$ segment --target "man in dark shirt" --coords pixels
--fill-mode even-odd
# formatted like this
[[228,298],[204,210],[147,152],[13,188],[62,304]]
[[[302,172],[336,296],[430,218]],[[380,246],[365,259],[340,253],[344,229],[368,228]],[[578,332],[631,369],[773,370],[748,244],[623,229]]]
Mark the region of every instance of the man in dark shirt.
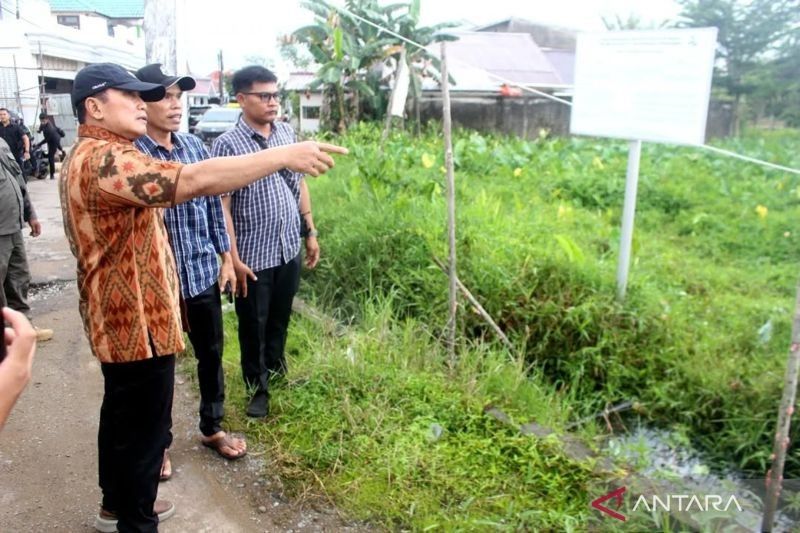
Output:
[[61,154],[62,161],[64,159],[65,153],[61,145],[61,139],[65,133],[53,123],[51,119],[45,112],[40,115],[40,126],[38,132],[43,134],[44,140],[39,145],[46,143],[48,148],[49,175],[51,180],[55,179],[55,155],[58,150]]
[[10,112],[5,108],[0,108],[0,135],[7,143],[21,170],[23,167],[23,161],[30,159],[30,141],[23,129],[19,125],[12,122]]

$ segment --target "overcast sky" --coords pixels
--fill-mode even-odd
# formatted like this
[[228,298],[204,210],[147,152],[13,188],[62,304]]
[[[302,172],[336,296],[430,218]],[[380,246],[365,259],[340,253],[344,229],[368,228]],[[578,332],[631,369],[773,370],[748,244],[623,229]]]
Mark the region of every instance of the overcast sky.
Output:
[[[216,56],[219,49],[223,50],[226,70],[244,66],[248,56],[262,56],[274,61],[279,75],[285,76],[287,67],[281,64],[277,43],[279,37],[313,21],[311,14],[300,6],[300,0],[221,0],[186,0],[187,12],[179,16],[188,23],[183,26],[183,37],[179,46],[187,42],[192,44],[183,48],[192,72],[197,75],[205,75],[216,68]],[[453,20],[473,25],[488,24],[513,16],[540,22],[582,30],[603,30],[602,16],[620,15],[623,19],[632,13],[647,22],[676,18],[681,8],[672,0],[422,0],[422,24],[430,24]]]

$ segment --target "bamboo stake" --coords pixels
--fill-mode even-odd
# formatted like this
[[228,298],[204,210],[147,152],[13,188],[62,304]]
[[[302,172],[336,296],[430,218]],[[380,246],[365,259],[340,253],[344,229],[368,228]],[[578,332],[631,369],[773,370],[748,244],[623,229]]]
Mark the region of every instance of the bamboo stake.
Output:
[[448,266],[449,284],[449,316],[447,328],[447,343],[450,365],[454,367],[455,359],[455,342],[457,311],[456,239],[455,220],[455,181],[453,159],[452,136],[452,124],[446,52],[446,43],[441,42],[441,71],[443,103],[443,124],[445,151],[445,163],[447,183],[448,221],[448,234],[449,256]]
[[[476,311],[491,327],[513,356],[516,352],[512,343],[493,319],[473,295],[469,289],[463,284],[456,275],[455,280],[458,287]],[[442,262],[435,255],[432,260],[441,268],[443,272],[448,273],[448,270]]]
[[789,434],[791,422],[791,417],[794,412],[800,366],[800,284],[798,282],[795,312],[793,320],[791,343],[788,358],[782,398],[778,414],[778,418],[772,457],[772,467],[767,473],[766,479],[767,491],[764,503],[764,513],[761,530],[765,532],[772,531],[776,511],[782,486],[785,460],[789,442]]

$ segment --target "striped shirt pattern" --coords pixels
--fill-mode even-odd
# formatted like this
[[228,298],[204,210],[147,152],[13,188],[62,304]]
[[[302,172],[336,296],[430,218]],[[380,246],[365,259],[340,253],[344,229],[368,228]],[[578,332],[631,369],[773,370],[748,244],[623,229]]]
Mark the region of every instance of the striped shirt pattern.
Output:
[[[285,168],[232,193],[231,208],[238,253],[241,260],[255,272],[279,266],[294,259],[300,252],[299,188],[303,175]],[[269,137],[265,137],[251,128],[241,117],[236,126],[216,139],[212,147],[212,156],[230,156],[254,153],[264,149],[296,143],[296,135],[288,124],[274,121]]]
[[[230,243],[226,228],[220,197],[197,197],[164,211],[164,219],[177,264],[182,294],[187,299],[197,296],[216,283],[219,275],[219,265],[217,255],[230,251]],[[171,151],[156,143],[153,139],[146,135],[136,140],[135,145],[142,152],[156,159],[190,164],[207,159],[209,154],[202,142],[192,134],[172,133],[173,147]]]

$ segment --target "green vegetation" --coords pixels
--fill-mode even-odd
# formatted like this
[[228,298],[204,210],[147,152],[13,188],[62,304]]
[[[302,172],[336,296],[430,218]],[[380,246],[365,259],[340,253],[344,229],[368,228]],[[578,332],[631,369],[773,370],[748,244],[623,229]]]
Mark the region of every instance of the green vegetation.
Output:
[[[528,359],[561,391],[573,397],[574,415],[592,413],[609,401],[637,398],[655,421],[688,425],[704,448],[755,472],[765,471],[774,414],[780,389],[797,268],[796,204],[800,201],[798,178],[693,149],[647,146],[643,158],[630,295],[625,307],[613,301],[618,235],[627,151],[624,143],[578,139],[542,139],[532,142],[462,133],[455,143],[458,178],[459,271],[462,279],[525,352]],[[432,254],[443,258],[445,208],[442,200],[439,141],[434,133],[413,144],[398,134],[380,148],[371,140],[376,131],[366,125],[345,140],[354,150],[333,175],[312,184],[321,226],[326,229],[325,264],[306,278],[323,304],[356,313],[350,304],[369,294],[395,294],[399,313],[438,327],[444,323],[446,295],[444,278],[430,260]],[[797,166],[797,131],[731,141],[726,145],[740,152]],[[461,331],[472,340],[489,334],[476,315],[465,313]]]
[[[418,140],[396,133],[380,146],[378,126],[360,124],[340,140],[352,149],[329,176],[310,182],[324,256],[318,270],[305,274],[303,296],[351,327],[342,338],[300,317],[293,323],[289,344],[290,380],[273,392],[273,423],[247,423],[251,438],[260,439],[295,490],[323,493],[351,514],[391,528],[513,529],[585,530],[596,478],[589,466],[566,459],[555,439],[528,438],[482,414],[485,405],[497,405],[519,423],[534,421],[557,429],[619,400],[636,400],[638,416],[647,423],[677,429],[723,466],[741,468],[760,476],[766,471],[785,361],[800,242],[795,220],[800,194],[800,178],[688,148],[646,146],[643,154],[633,261],[627,302],[619,305],[613,297],[627,149],[623,142],[541,137],[531,142],[459,131],[456,140],[459,275],[525,356],[521,362],[505,351],[479,317],[466,306],[460,311],[460,362],[450,371],[439,339],[446,320],[447,280],[431,258],[446,258],[441,139],[433,128]],[[785,131],[724,142],[724,147],[798,168],[800,132]],[[245,403],[238,376],[234,318],[231,314],[226,351],[234,412]],[[796,449],[790,454],[787,477],[800,475],[800,456]],[[600,429],[589,426],[581,434],[589,443]]]
[[[337,338],[301,316],[294,321],[287,351],[292,366],[288,381],[273,388],[271,422],[245,421],[241,413],[247,400],[237,375],[238,345],[235,338],[227,338],[228,377],[238,424],[244,425],[250,438],[266,444],[268,456],[294,495],[323,494],[349,515],[389,529],[408,528],[484,529],[491,527],[514,529],[548,528],[561,531],[580,531],[590,516],[588,484],[595,479],[589,466],[565,458],[558,439],[534,439],[483,414],[485,405],[499,406],[519,423],[533,419],[559,427],[564,423],[562,399],[514,365],[509,365],[506,356],[485,347],[465,349],[455,370],[447,370],[445,351],[413,320],[399,321],[393,318],[391,300],[362,306],[362,322],[347,335]],[[235,315],[228,314],[229,331],[235,331]]]

